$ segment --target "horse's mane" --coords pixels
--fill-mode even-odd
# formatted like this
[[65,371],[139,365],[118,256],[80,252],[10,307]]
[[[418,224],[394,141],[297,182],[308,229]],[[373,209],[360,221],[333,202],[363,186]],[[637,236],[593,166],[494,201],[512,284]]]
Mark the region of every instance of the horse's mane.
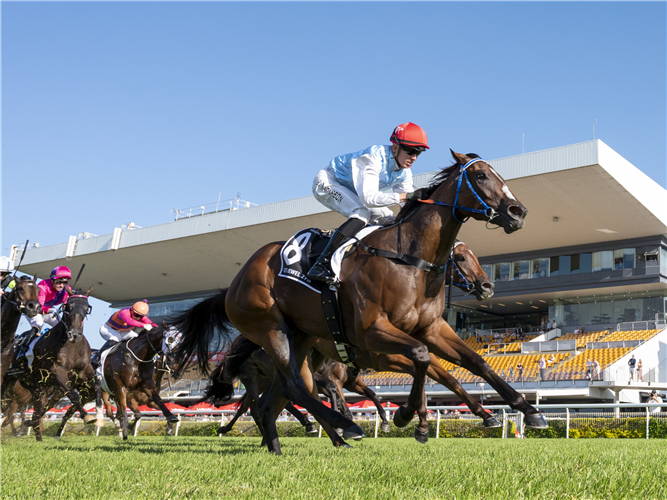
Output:
[[[421,199],[428,199],[433,193],[449,176],[456,168],[462,166],[458,161],[450,166],[444,168],[433,177],[429,186],[425,188],[422,188],[422,192]],[[415,199],[406,201],[396,217],[397,221],[404,219],[417,208],[420,204],[419,200]],[[470,159],[480,158],[477,154],[471,153],[466,154]]]

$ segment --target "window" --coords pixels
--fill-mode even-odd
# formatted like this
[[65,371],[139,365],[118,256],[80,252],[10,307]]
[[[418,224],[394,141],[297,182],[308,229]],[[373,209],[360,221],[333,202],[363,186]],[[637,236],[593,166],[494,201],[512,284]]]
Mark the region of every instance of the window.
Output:
[[488,265],[483,265],[481,266],[483,271],[489,278],[492,277],[493,273],[493,265],[491,264],[486,264]]
[[570,273],[571,261],[571,257],[569,256],[560,256],[559,259],[559,274],[562,275],[569,275]]
[[531,278],[549,277],[550,271],[549,267],[550,259],[546,258],[539,259],[531,259]]
[[511,279],[513,280],[524,279],[528,279],[530,276],[529,271],[530,273],[530,261],[526,260],[522,260],[520,261],[516,261],[512,263],[512,274]]
[[635,248],[627,248],[623,250],[623,263],[624,269],[633,269],[635,266]]
[[592,253],[585,253],[583,254],[579,254],[579,273],[590,273],[592,269]]
[[559,264],[559,257],[551,257],[550,260],[550,276],[556,276],[560,275]]
[[613,254],[614,270],[624,269],[623,268],[623,249],[613,250]]
[[510,271],[511,263],[499,263],[493,265],[493,281],[509,281],[510,275]]

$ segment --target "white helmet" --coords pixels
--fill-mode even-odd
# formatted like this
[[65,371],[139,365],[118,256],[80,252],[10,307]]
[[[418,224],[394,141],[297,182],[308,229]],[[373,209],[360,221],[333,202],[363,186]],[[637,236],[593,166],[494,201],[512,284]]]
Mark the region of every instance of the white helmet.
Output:
[[14,268],[13,261],[9,258],[5,256],[1,256],[0,259],[0,272],[6,272],[8,273],[14,270]]

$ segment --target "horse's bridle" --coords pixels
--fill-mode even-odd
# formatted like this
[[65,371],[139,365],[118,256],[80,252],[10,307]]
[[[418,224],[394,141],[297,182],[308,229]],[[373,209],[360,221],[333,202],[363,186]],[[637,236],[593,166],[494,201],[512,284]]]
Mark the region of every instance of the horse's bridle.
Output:
[[[62,314],[62,319],[59,318],[59,321],[64,322],[69,336],[69,325],[67,325],[67,320],[71,315],[79,313],[83,318],[82,322],[92,311],[92,307],[88,302],[89,297],[86,295],[72,295],[68,297],[61,310]],[[87,307],[82,306],[84,300]],[[55,312],[54,316],[58,317],[57,312]],[[73,301],[71,299],[79,299]],[[69,310],[69,306],[71,306],[71,310]]]
[[[453,204],[449,204],[431,199],[422,200],[418,200],[419,202],[429,204],[452,207],[452,214],[455,220],[460,223],[465,223],[470,217],[465,217],[463,221],[459,220],[456,215],[456,209],[464,210],[471,212],[484,214],[488,218],[487,222],[490,222],[498,215],[496,211],[487,204],[478,194],[473,187],[468,177],[467,168],[474,163],[485,160],[479,158],[471,160],[464,165],[460,167],[460,174],[458,179],[455,199]],[[470,190],[478,201],[484,208],[483,210],[479,209],[462,206],[457,204],[461,191],[462,183],[464,178]]]
[[139,339],[139,336],[131,338],[127,340],[125,346],[126,348],[138,362],[142,363],[146,363],[153,362],[159,355],[164,353],[162,349],[158,350],[154,347],[148,335],[149,331],[146,331],[146,338],[150,347],[153,351],[153,356],[148,360],[142,360],[131,350],[129,346],[129,342],[135,339]]
[[456,263],[454,259],[454,251],[457,245],[461,244],[463,243],[459,241],[454,244],[451,251],[450,256],[445,266],[445,275],[449,271],[451,272],[450,266],[452,266],[454,271],[456,272],[460,279],[461,283],[455,283],[453,279],[450,283],[454,286],[457,286],[468,294],[471,294],[475,289],[475,285],[469,281],[461,271],[459,267]]
[[[27,284],[30,286],[37,286],[33,280],[21,280],[16,283],[16,286],[10,293],[2,296],[4,302],[6,302],[14,306],[17,310],[19,312],[23,314],[23,310],[25,309],[25,304],[21,298],[16,287],[18,287],[21,284]],[[19,299],[15,302],[9,299],[9,296],[13,294]]]

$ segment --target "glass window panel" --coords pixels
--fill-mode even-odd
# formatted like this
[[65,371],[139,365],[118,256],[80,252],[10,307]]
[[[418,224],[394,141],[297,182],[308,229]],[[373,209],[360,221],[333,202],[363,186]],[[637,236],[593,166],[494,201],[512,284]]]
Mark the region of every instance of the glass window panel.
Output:
[[618,249],[613,251],[613,259],[614,265],[613,269],[616,270],[623,269],[623,249]]
[[501,281],[509,281],[510,275],[511,265],[512,264],[508,262],[506,263],[502,263],[498,264],[499,268],[499,276],[498,280]]
[[559,268],[559,257],[551,257],[550,260],[550,276],[556,276],[560,275]]
[[667,275],[667,249],[663,248],[661,248],[660,257],[660,264],[661,274],[666,275]]
[[623,250],[623,265],[624,269],[630,269],[634,268],[635,258],[635,248],[627,248]]
[[580,254],[575,254],[570,256],[570,274],[579,274],[580,272]]
[[488,277],[492,277],[493,275],[493,265],[489,264],[487,265],[481,265],[482,269],[487,276]]
[[492,278],[494,282],[500,280],[500,264],[493,264],[493,273]]
[[592,272],[597,272],[602,270],[602,252],[593,252],[592,255]]
[[592,254],[590,253],[579,254],[579,273],[590,273],[592,270]]
[[520,261],[516,261],[511,263],[511,280],[518,280],[520,275]]
[[602,271],[606,271],[614,269],[613,268],[613,251],[602,251],[601,254],[601,263]]
[[539,278],[540,276],[540,272],[539,259],[532,259],[531,262],[531,278]]
[[570,270],[571,260],[570,256],[561,256],[557,259],[559,259],[559,275],[568,275],[570,274]]
[[530,276],[530,261],[528,260],[521,260],[520,263],[520,272],[519,279],[528,279]]

